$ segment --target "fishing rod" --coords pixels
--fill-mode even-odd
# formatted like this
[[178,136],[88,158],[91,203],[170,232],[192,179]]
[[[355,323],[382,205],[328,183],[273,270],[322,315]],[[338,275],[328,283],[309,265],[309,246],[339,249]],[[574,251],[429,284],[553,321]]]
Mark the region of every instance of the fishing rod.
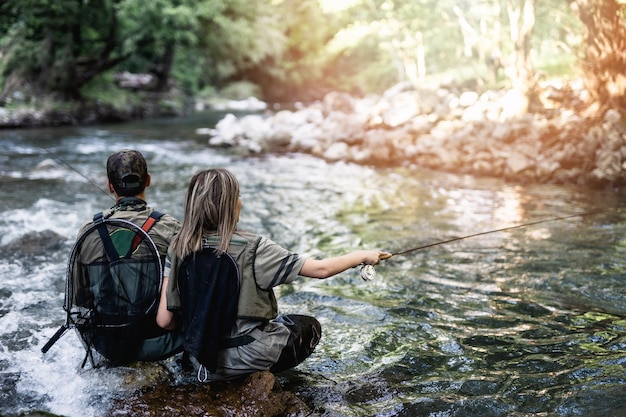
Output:
[[38,148],[48,153],[55,160],[63,164],[81,176],[98,189],[103,193],[115,201],[115,198],[109,192],[104,189],[93,180],[85,175],[66,161],[48,149],[40,147]]
[[[474,237],[500,232],[508,231],[545,223],[569,219],[571,218],[589,216],[602,213],[604,211],[593,211],[584,213],[562,216],[511,226],[477,233],[449,239],[428,244],[415,247],[392,253],[380,258],[381,260],[385,260],[395,256],[400,256],[428,248],[462,240]],[[373,265],[363,265],[360,272],[361,278],[365,281],[371,281],[377,276]]]

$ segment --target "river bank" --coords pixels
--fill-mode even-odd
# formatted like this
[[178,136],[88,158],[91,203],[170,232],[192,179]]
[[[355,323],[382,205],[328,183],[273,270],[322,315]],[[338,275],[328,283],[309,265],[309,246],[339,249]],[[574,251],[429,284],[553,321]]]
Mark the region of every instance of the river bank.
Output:
[[355,98],[342,93],[330,93],[322,100],[294,111],[284,110],[268,115],[225,116],[213,129],[203,129],[197,133],[209,135],[209,144],[213,146],[237,146],[253,153],[286,151],[312,154],[330,161],[346,161],[377,166],[405,166],[500,178],[519,183],[548,183],[602,186],[620,185],[626,182],[626,130],[623,118],[617,109],[610,109],[598,115],[598,108],[584,104],[585,90],[572,84],[545,84],[539,103],[535,103],[533,112],[520,115],[518,109],[521,99],[514,90],[490,91],[481,94],[471,91],[459,92],[441,87],[417,90],[403,84],[387,91],[380,97]]
[[407,84],[399,84],[381,95],[359,98],[336,92],[328,93],[322,100],[290,110],[274,109],[257,99],[169,104],[148,101],[120,108],[100,103],[70,105],[52,110],[24,109],[13,111],[0,108],[0,128],[88,125],[98,123],[117,123],[146,118],[178,116],[205,109],[232,110],[214,126],[198,129],[196,134],[208,136],[208,145],[215,147],[235,147],[252,154],[290,152],[310,154],[328,161],[345,161],[374,166],[404,166],[503,179],[516,183],[572,184],[594,186],[619,186],[626,183],[626,125],[619,109],[598,110],[598,106],[586,104],[588,95],[580,83],[552,82],[542,84],[537,102],[531,104],[531,112],[521,114],[518,108],[523,99],[513,90],[476,92],[441,86],[416,89]]
[[7,129],[22,128],[26,129],[48,127],[73,126],[83,126],[107,123],[120,123],[149,118],[178,116],[185,113],[184,105],[172,102],[168,103],[157,100],[147,100],[131,104],[115,105],[98,101],[81,101],[62,103],[44,100],[36,105],[22,105],[10,108],[0,107],[0,130]]

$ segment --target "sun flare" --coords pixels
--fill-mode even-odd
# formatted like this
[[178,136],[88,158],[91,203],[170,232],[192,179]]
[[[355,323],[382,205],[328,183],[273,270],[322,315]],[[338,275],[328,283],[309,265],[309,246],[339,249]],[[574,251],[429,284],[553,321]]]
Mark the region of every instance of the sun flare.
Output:
[[332,12],[337,12],[345,9],[351,6],[357,2],[357,0],[319,0],[320,5],[322,9],[325,13]]

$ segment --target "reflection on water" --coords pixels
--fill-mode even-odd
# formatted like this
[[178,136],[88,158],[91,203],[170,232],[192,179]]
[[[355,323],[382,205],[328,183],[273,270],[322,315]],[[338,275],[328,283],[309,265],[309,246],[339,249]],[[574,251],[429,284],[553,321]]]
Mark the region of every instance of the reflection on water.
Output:
[[[279,290],[281,310],[315,315],[321,322],[325,333],[314,355],[296,369],[279,376],[282,386],[299,394],[319,416],[619,416],[625,412],[626,339],[625,228],[621,209],[623,198],[621,190],[584,190],[553,186],[518,186],[494,180],[402,169],[380,170],[346,164],[329,164],[303,155],[242,156],[228,150],[210,149],[192,133],[207,120],[150,122],[94,128],[9,131],[3,136],[0,164],[0,414],[8,416],[39,409],[68,416],[101,416],[114,398],[127,396],[138,387],[154,385],[164,371],[176,373],[176,365],[91,370],[79,368],[84,353],[74,334],[65,335],[45,357],[39,350],[62,322],[65,263],[77,230],[93,213],[111,205],[112,201],[85,177],[104,187],[104,162],[109,153],[123,147],[136,147],[146,154],[154,178],[147,197],[160,209],[181,217],[186,182],[194,172],[210,166],[226,166],[240,178],[244,206],[240,226],[263,234],[298,252],[312,256],[340,254],[356,248],[380,248],[394,252],[453,238],[534,221],[603,209],[605,213],[479,236],[402,255],[380,263],[375,281],[364,283],[355,269],[326,281],[302,280]],[[49,230],[58,236],[56,245],[33,244],[16,252],[15,241]],[[36,168],[46,158],[54,162]]]

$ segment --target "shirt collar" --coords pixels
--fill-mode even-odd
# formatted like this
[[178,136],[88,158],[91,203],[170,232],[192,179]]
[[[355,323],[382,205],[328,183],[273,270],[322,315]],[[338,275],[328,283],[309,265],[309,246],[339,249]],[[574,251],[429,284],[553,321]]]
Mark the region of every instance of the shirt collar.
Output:
[[112,210],[126,210],[141,211],[145,209],[147,205],[146,201],[136,197],[123,197],[119,199],[115,206],[112,207]]

